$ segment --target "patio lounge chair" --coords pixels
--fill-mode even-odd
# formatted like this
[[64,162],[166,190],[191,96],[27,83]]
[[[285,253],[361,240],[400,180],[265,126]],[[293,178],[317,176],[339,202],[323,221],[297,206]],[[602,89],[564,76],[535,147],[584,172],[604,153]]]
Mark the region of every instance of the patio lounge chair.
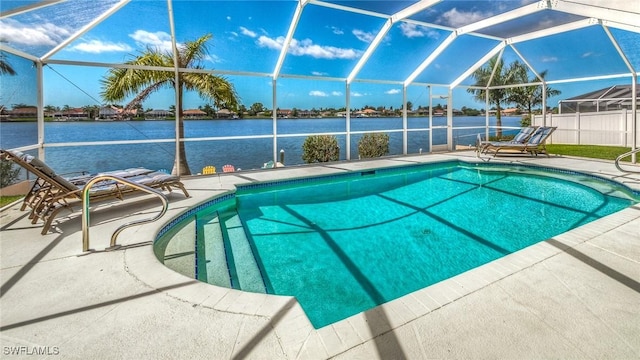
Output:
[[[43,162],[33,156],[16,151],[0,149],[0,158],[14,162],[33,174],[37,177],[31,189],[25,198],[21,210],[30,208],[30,218],[34,224],[40,219],[44,224],[42,234],[46,234],[50,228],[52,222],[61,210],[66,209],[73,211],[72,205],[82,202],[83,186],[96,175],[88,175],[84,174],[78,177],[66,178],[58,174]],[[124,178],[137,184],[141,184],[152,188],[171,191],[175,188],[180,190],[189,198],[188,192],[177,176],[159,172],[154,172],[147,169],[137,168],[110,172],[100,174]],[[95,183],[89,191],[90,200],[95,201],[117,198],[122,200],[126,194],[135,192],[136,188],[108,180]]]
[[[514,138],[508,141],[504,141],[504,143],[517,144],[522,144],[526,142],[533,134],[538,127],[539,126],[529,126],[521,129],[514,137]],[[484,153],[486,147],[490,145],[493,142],[486,140],[482,141],[479,133],[476,146],[476,151],[479,153]]]
[[235,171],[235,167],[233,165],[229,164],[223,166],[223,172],[225,173],[229,172],[233,172]]
[[521,153],[528,153],[532,155],[544,154],[548,156],[545,144],[550,135],[555,131],[557,127],[538,127],[525,143],[515,143],[511,141],[507,142],[490,142],[484,145],[482,152],[486,154],[492,151],[494,158],[501,150],[513,150],[518,151]]
[[[91,174],[84,172],[72,177],[64,177],[57,175],[49,168],[36,158],[31,159],[28,155],[23,154],[19,157],[23,160],[27,159],[31,165],[36,166],[39,170],[47,172],[53,177],[59,176],[63,179],[57,179],[61,181],[65,180],[78,187],[82,187],[95,176],[102,175],[110,175],[125,178],[132,178],[137,176],[150,174],[155,171],[143,168],[135,168],[104,172],[96,174]],[[28,193],[25,196],[20,210],[24,211],[27,207],[34,208],[38,202],[42,200],[42,196],[51,190],[51,184],[45,178],[37,177]],[[29,165],[22,165],[17,158],[14,162],[18,163],[24,168]]]

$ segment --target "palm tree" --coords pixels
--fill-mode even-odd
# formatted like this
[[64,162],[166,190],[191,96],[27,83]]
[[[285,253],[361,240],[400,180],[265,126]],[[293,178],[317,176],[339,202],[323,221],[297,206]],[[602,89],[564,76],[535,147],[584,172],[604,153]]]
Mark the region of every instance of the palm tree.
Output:
[[11,65],[6,59],[6,56],[4,52],[0,52],[0,74],[4,75],[5,74],[12,75],[16,75],[16,72]]
[[[476,81],[475,86],[484,87],[481,89],[475,89],[471,88],[466,91],[473,94],[475,99],[479,101],[484,102],[486,98],[486,87],[491,86],[511,85],[517,83],[517,70],[519,66],[517,60],[507,68],[505,68],[503,59],[498,59],[497,55],[488,61],[487,65],[476,70],[472,75]],[[489,103],[495,105],[496,109],[496,123],[497,129],[496,134],[499,139],[502,135],[502,130],[501,115],[502,105],[510,102],[509,97],[511,93],[511,89],[507,88],[498,88],[489,90]]]
[[60,109],[55,106],[51,105],[48,105],[44,106],[44,115],[49,117],[53,117],[55,113],[55,112],[59,110]]
[[100,107],[96,105],[85,105],[87,106],[83,106],[82,108],[85,114],[87,114],[87,115],[89,119],[93,119],[99,115],[99,113]]
[[[210,74],[197,72],[179,73],[177,79],[173,71],[157,71],[117,68],[112,68],[102,81],[103,87],[102,96],[107,102],[120,101],[131,95],[136,95],[124,109],[133,108],[154,92],[164,88],[170,88],[178,90],[176,107],[179,116],[178,133],[179,138],[184,138],[184,127],[182,114],[183,108],[182,100],[184,91],[197,91],[200,97],[221,104],[230,109],[236,109],[238,102],[238,97],[232,84],[222,77]],[[204,69],[200,63],[208,54],[206,43],[212,37],[209,33],[194,41],[188,41],[178,47],[177,67],[181,68]],[[174,60],[172,52],[165,52],[158,49],[149,48],[125,64],[129,65],[161,67],[174,67]],[[184,142],[179,142],[179,165],[176,157],[172,173],[179,175],[187,175],[191,173],[187,162]]]
[[[530,124],[532,117],[533,107],[540,105],[542,105],[543,97],[542,86],[524,86],[526,87],[513,88],[509,100],[521,106],[527,110]],[[519,63],[518,67],[516,70],[516,75],[517,81],[523,84],[526,83],[531,83],[541,80],[535,77],[529,80],[527,70],[524,64]],[[546,98],[561,95],[561,91],[546,86]],[[540,77],[543,81],[547,74],[547,70],[545,70],[540,73]]]

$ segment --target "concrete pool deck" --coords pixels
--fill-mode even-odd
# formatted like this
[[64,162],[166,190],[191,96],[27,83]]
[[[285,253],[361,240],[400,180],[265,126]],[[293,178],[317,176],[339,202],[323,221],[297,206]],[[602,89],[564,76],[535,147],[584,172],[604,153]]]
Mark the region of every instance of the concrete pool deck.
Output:
[[[169,270],[154,257],[151,244],[160,228],[169,220],[193,206],[233,188],[233,184],[280,179],[448,159],[477,160],[473,151],[457,152],[294,167],[184,178],[191,199],[175,192],[170,195],[170,208],[161,221],[124,230],[119,237],[120,250],[106,252],[111,234],[122,223],[151,216],[158,211],[157,199],[142,197],[99,207],[91,213],[91,248],[96,250],[83,255],[80,212],[62,216],[49,234],[40,236],[41,224],[33,225],[15,204],[0,212],[0,276],[2,283],[0,295],[0,336],[3,358],[42,358],[52,356],[75,359],[244,359],[326,359],[522,358],[640,359],[640,203],[629,208],[449,279],[317,330],[311,326],[299,304],[292,297],[247,293],[201,283]],[[490,160],[541,165],[590,173],[618,181],[640,191],[640,174],[621,174],[611,162],[564,157],[520,157],[502,157]]]

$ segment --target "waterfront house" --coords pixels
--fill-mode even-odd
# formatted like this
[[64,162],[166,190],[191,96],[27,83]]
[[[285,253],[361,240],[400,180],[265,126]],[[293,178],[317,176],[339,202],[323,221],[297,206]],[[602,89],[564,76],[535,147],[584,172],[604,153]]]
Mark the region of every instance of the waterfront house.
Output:
[[8,112],[9,117],[12,118],[35,118],[37,115],[37,107],[35,106],[24,106],[26,107],[21,107],[15,108],[12,110]]
[[199,109],[188,109],[183,111],[183,114],[184,118],[193,119],[198,118],[202,118],[208,115],[207,114],[207,113]]

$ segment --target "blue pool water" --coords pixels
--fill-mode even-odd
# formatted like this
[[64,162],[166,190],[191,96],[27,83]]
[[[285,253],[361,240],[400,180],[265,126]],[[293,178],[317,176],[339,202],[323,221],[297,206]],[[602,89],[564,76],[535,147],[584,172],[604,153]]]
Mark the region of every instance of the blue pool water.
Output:
[[355,173],[348,175],[265,185],[240,187],[235,196],[200,212],[199,229],[214,224],[222,230],[197,242],[197,278],[211,283],[252,291],[295,296],[315,327],[319,328],[461,273],[634,204],[634,195],[626,188],[585,175],[569,175],[537,169],[482,165],[468,165],[452,162]]

